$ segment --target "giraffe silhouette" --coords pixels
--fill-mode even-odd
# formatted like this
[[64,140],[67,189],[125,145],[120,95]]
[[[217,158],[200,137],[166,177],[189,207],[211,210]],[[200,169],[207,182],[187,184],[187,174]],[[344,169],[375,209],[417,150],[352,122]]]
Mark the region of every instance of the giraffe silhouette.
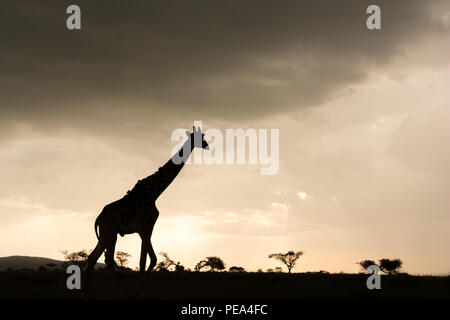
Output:
[[[94,226],[98,242],[94,250],[89,256],[84,271],[84,282],[82,296],[86,295],[88,288],[91,271],[102,253],[105,252],[105,263],[113,275],[119,289],[123,292],[116,272],[118,268],[113,257],[118,233],[122,236],[126,234],[138,233],[142,241],[139,266],[141,275],[141,279],[132,297],[136,297],[142,289],[147,274],[155,267],[157,260],[151,241],[153,228],[159,215],[155,202],[165,189],[171,184],[183,167],[195,147],[209,149],[208,145],[200,128],[193,127],[193,132],[185,131],[188,138],[180,149],[166,164],[159,168],[157,172],[137,182],[133,189],[122,198],[105,206],[95,221]],[[148,270],[145,270],[147,255],[149,255],[150,263]]]

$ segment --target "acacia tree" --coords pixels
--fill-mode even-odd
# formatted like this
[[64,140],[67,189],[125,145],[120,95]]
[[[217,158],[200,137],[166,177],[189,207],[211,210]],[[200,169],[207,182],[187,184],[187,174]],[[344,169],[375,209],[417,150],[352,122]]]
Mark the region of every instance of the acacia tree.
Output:
[[207,260],[206,262],[206,260],[202,260],[198,262],[194,268],[195,271],[198,272],[205,267],[206,267]]
[[195,267],[195,271],[202,271],[200,270],[206,267],[210,267],[210,271],[216,272],[214,271],[220,271],[225,269],[225,264],[221,258],[212,256],[210,257],[206,257],[206,259],[205,260],[201,260]]
[[64,260],[66,261],[63,266],[64,268],[68,265],[75,264],[81,267],[82,268],[86,264],[89,254],[84,248],[83,250],[76,252],[70,252],[70,253],[66,250],[60,252],[64,255]]
[[176,266],[175,264],[175,271],[176,271],[180,272],[185,271],[185,267],[183,265],[182,266],[180,262],[177,262]]
[[129,262],[128,258],[132,256],[132,255],[125,252],[119,251],[117,251],[116,254],[116,259],[120,268],[125,269],[127,265]]
[[238,266],[233,266],[229,268],[229,272],[245,272],[245,268]]
[[366,272],[366,269],[367,270],[369,266],[373,265],[377,265],[374,260],[363,260],[359,262],[356,263],[361,267],[362,271],[361,269],[362,272]]
[[288,269],[288,273],[292,273],[291,272],[300,256],[304,254],[302,251],[293,252],[295,251],[289,251],[289,252],[282,254],[284,253],[274,253],[269,255],[268,257],[270,258],[274,258],[278,260],[284,264],[287,268]]
[[160,255],[163,256],[163,261],[159,262],[156,267],[155,269],[158,271],[169,271],[169,269],[171,266],[175,266],[177,265],[174,261],[169,258],[168,254],[164,252],[160,252]]
[[381,259],[380,258],[379,263],[380,270],[388,274],[389,275],[398,274],[403,264],[403,262],[399,259]]
[[207,257],[207,266],[209,266],[211,271],[215,272],[216,271],[221,271],[225,269],[225,264],[221,258],[217,257]]

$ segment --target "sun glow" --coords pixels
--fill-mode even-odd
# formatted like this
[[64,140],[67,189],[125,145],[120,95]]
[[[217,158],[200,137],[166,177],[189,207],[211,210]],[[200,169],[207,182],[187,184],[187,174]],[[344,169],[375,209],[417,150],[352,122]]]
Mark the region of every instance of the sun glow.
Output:
[[299,196],[301,200],[306,201],[306,200],[308,196],[305,192],[298,192],[298,196]]

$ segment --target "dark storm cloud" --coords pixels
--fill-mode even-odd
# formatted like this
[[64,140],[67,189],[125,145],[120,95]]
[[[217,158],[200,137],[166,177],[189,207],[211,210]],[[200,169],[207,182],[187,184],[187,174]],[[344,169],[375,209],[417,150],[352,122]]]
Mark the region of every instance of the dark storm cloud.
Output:
[[3,129],[18,122],[46,127],[85,126],[106,129],[121,121],[147,121],[160,122],[170,118],[190,119],[258,117],[321,103],[342,86],[362,81],[372,68],[380,67],[403,50],[431,34],[439,34],[442,30],[438,20],[432,20],[429,9],[430,1],[376,1],[382,8],[382,31],[368,31],[365,26],[365,8],[374,1],[162,1],[75,1],[82,9],[82,31],[68,31],[65,26],[66,8],[73,1],[2,1],[0,37],[0,110]]

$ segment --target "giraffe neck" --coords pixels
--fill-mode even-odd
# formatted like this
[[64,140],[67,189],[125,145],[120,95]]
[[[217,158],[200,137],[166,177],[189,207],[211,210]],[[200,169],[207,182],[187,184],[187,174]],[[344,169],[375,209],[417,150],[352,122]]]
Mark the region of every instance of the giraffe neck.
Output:
[[157,172],[150,176],[153,184],[153,198],[156,200],[173,181],[181,170],[189,157],[194,147],[189,138],[183,145],[179,151],[165,164],[159,168]]

